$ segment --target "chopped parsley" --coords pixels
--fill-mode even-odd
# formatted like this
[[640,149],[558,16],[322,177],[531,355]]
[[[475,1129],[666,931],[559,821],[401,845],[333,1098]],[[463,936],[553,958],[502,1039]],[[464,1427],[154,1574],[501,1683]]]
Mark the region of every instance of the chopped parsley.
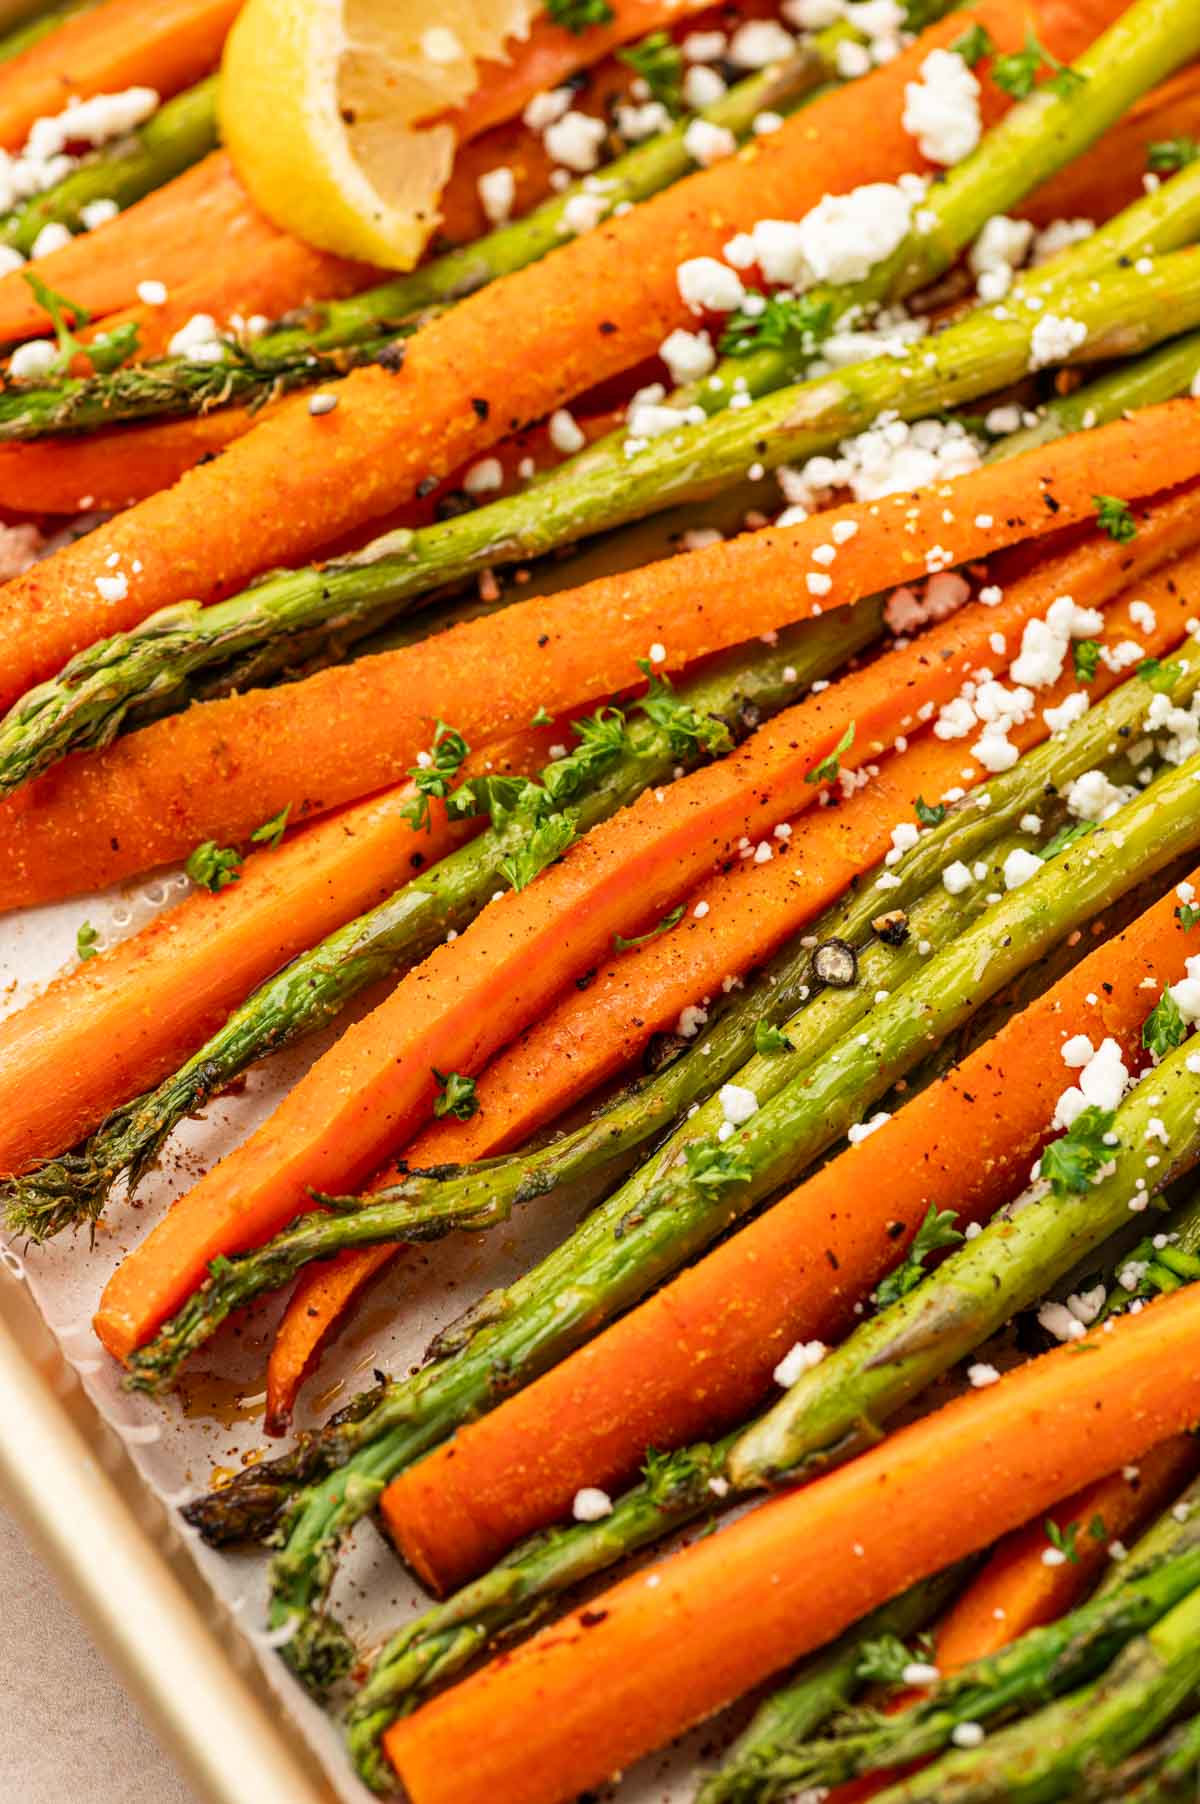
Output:
[[250,836],[253,843],[266,845],[273,849],[280,844],[288,823],[292,803],[288,803],[281,811],[254,831]]
[[680,904],[663,918],[656,926],[640,936],[626,938],[618,933],[613,935],[614,952],[620,953],[641,946],[673,928],[682,918],[685,911],[684,905]]
[[779,1028],[768,1022],[761,1020],[755,1024],[754,1042],[755,1052],[760,1055],[795,1051],[793,1043],[789,1041]]
[[1200,142],[1189,136],[1180,136],[1175,138],[1151,142],[1147,147],[1147,166],[1150,171],[1161,174],[1176,172],[1200,158]]
[[1173,661],[1163,663],[1153,657],[1142,661],[1137,667],[1136,675],[1150,684],[1151,689],[1158,693],[1167,693],[1173,688],[1183,674],[1185,668],[1179,662]]
[[76,937],[76,952],[80,962],[86,962],[98,954],[99,931],[86,920],[78,929]]
[[1025,100],[1033,93],[1039,74],[1049,72],[1050,78],[1046,85],[1064,98],[1085,84],[1086,78],[1060,61],[1040,43],[1033,30],[1029,27],[1023,49],[996,58],[992,64],[991,73],[996,85],[1016,100]]
[[610,23],[615,15],[608,0],[544,0],[544,10],[549,18],[575,35],[580,35],[590,27]]
[[1067,1561],[1078,1564],[1079,1557],[1076,1547],[1078,1524],[1071,1522],[1064,1531],[1053,1519],[1047,1518],[1044,1524],[1046,1535],[1052,1547],[1064,1555]]
[[641,659],[637,665],[648,680],[647,694],[637,705],[649,720],[666,733],[671,752],[678,758],[693,757],[702,752],[712,756],[720,756],[732,749],[732,739],[728,727],[717,717],[704,714],[678,697],[668,679],[654,675],[648,660]]
[[235,848],[221,848],[211,839],[198,845],[185,862],[185,872],[192,882],[216,894],[239,880],[241,873],[241,856]]
[[1175,911],[1176,917],[1185,931],[1189,930],[1200,921],[1200,907],[1192,904],[1181,904]]
[[731,1183],[749,1180],[753,1175],[752,1168],[743,1156],[732,1148],[709,1141],[697,1141],[685,1147],[685,1159],[688,1179],[692,1183],[708,1188],[718,1188]]
[[855,736],[855,723],[851,722],[845,729],[838,742],[830,753],[806,773],[805,781],[809,783],[831,782],[836,779],[840,771],[840,758],[853,744]]
[[539,705],[529,724],[533,727],[551,725],[553,717],[544,705]]
[[1101,647],[1098,641],[1090,639],[1082,639],[1073,643],[1073,663],[1076,679],[1080,682],[1086,684],[1094,680],[1099,664]]
[[936,1250],[961,1243],[965,1237],[956,1227],[957,1212],[953,1210],[938,1210],[936,1204],[931,1204],[904,1260],[882,1280],[875,1293],[876,1306],[881,1310],[898,1301],[916,1287],[924,1278],[924,1260]]
[[515,891],[523,890],[547,867],[561,857],[574,841],[576,829],[573,820],[565,813],[554,813],[535,824],[521,845],[498,864],[500,873]]
[[479,1108],[475,1081],[454,1072],[444,1073],[434,1068],[433,1072],[439,1093],[434,1104],[434,1115],[439,1118],[451,1116],[464,1121],[475,1115]]
[[634,46],[618,51],[618,59],[633,68],[646,84],[651,99],[660,102],[674,117],[683,110],[682,92],[683,64],[682,52],[665,30],[656,30]]
[[132,322],[98,335],[91,343],[85,344],[75,335],[79,329],[90,323],[91,315],[86,308],[55,291],[32,271],[26,270],[21,273],[37,301],[51,319],[59,352],[48,373],[65,374],[77,356],[86,357],[98,373],[107,373],[117,368],[136,352],[139,342],[137,325]]
[[918,796],[915,802],[915,812],[918,823],[925,827],[934,828],[940,826],[946,818],[947,806],[943,801],[933,805],[927,804],[922,797]]
[[1103,1516],[1097,1512],[1091,1518],[1087,1527],[1087,1532],[1090,1538],[1098,1542],[1103,1541],[1107,1538],[1108,1532]]
[[1188,1033],[1188,1026],[1169,988],[1164,988],[1160,999],[1143,1024],[1141,1042],[1143,1048],[1151,1053],[1156,1062],[1182,1044]]
[[985,58],[994,54],[996,48],[995,43],[985,26],[975,23],[949,46],[951,52],[958,54],[969,67],[973,68]]
[[854,1671],[855,1679],[861,1684],[874,1683],[893,1686],[903,1683],[904,1671],[914,1662],[915,1657],[900,1638],[892,1634],[886,1634],[877,1639],[864,1641]]
[[426,756],[428,761],[410,767],[408,775],[419,794],[402,812],[417,831],[432,831],[430,798],[446,799],[450,796],[453,778],[471,750],[462,735],[439,719],[436,725],[431,751]]
[[1137,536],[1137,526],[1128,504],[1119,497],[1101,494],[1092,496],[1097,509],[1098,526],[1116,543],[1125,543]]
[[1037,855],[1044,861],[1049,861],[1071,845],[1088,836],[1094,831],[1094,823],[1085,821],[1077,821],[1062,828],[1042,847],[1038,851]]
[[813,352],[832,330],[834,322],[833,302],[808,295],[793,297],[782,295],[767,296],[751,291],[761,306],[756,312],[740,309],[729,317],[719,345],[722,355],[738,357],[762,347],[795,347],[807,354]]
[[1115,1112],[1092,1105],[1082,1109],[1067,1133],[1048,1145],[1041,1157],[1040,1176],[1049,1182],[1053,1194],[1061,1196],[1084,1193],[1097,1181],[1102,1170],[1112,1161],[1115,1149],[1106,1142],[1115,1121]]

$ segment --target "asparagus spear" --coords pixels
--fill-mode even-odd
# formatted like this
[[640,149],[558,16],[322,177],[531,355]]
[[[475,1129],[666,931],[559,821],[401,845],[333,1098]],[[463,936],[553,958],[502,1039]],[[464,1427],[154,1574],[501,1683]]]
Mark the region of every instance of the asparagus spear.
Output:
[[511,876],[504,867],[538,824],[535,817],[551,800],[575,833],[585,831],[704,751],[723,749],[746,722],[769,716],[798,699],[812,682],[832,672],[880,632],[882,605],[871,603],[782,631],[774,645],[739,648],[652,705],[654,712],[619,727],[619,713],[610,709],[602,761],[591,755],[547,765],[542,785],[518,791],[519,806],[512,818],[494,816],[492,826],[371,910],[337,930],[255,991],[190,1059],[159,1086],[117,1109],[80,1148],[48,1162],[0,1190],[13,1229],[39,1240],[99,1214],[112,1183],[125,1170],[134,1189],[173,1127],[260,1058],[325,1025],[368,984],[417,962],[453,928],[461,929]]
[[[305,1264],[353,1246],[436,1238],[455,1230],[477,1231],[504,1223],[520,1203],[589,1177],[649,1140],[734,1075],[762,1101],[794,1080],[865,1015],[877,990],[893,990],[922,968],[921,944],[941,948],[981,904],[984,886],[955,901],[942,886],[939,873],[949,862],[971,862],[986,850],[998,864],[1017,841],[989,850],[1024,814],[1087,770],[1103,764],[1142,722],[1149,694],[1145,680],[1131,678],[1061,735],[1047,741],[988,787],[986,809],[969,797],[907,855],[898,884],[890,870],[783,948],[745,990],[726,999],[718,1019],[688,1052],[614,1101],[573,1132],[543,1147],[457,1169],[410,1173],[400,1184],[359,1198],[321,1198],[326,1209],[301,1216],[262,1247],[216,1262],[206,1282],[129,1362],[137,1387],[157,1391],[173,1382],[183,1361],[207,1341],[232,1311],[290,1280]],[[899,949],[870,941],[860,954],[855,986],[809,995],[815,983],[809,946],[815,941],[861,942],[872,922],[915,898],[919,898]],[[758,1023],[781,1026],[787,1046],[753,1058]],[[1200,680],[1200,668],[1179,675],[1172,698],[1183,702]]]
[[82,209],[95,200],[110,199],[123,209],[183,171],[214,148],[217,141],[215,106],[217,77],[213,75],[165,102],[144,125],[120,140],[89,155],[54,187],[21,203],[0,220],[0,242],[29,256],[39,232],[49,223],[58,223],[76,231],[82,226]]
[[[693,1447],[662,1460],[651,1455],[644,1482],[618,1501],[610,1515],[595,1523],[578,1523],[530,1539],[484,1576],[400,1631],[381,1651],[347,1712],[348,1746],[360,1775],[371,1788],[385,1794],[395,1788],[395,1773],[380,1746],[380,1735],[396,1717],[410,1713],[504,1634],[522,1631],[548,1613],[563,1593],[718,1505],[710,1484],[719,1473],[725,1445]],[[880,1636],[907,1636],[927,1623],[951,1594],[962,1571],[958,1567],[915,1586],[863,1620],[826,1651],[804,1665],[775,1714],[798,1736],[816,1727],[854,1694],[865,1643]]]
[[[552,482],[424,529],[391,532],[351,559],[267,578],[239,596],[204,607],[187,602],[160,611],[137,628],[91,646],[73,658],[58,677],[28,692],[0,723],[0,794],[9,792],[73,750],[103,746],[120,731],[134,705],[148,698],[157,714],[190,700],[196,674],[254,659],[254,681],[289,663],[299,641],[335,626],[343,645],[437,589],[500,563],[534,557],[598,529],[715,492],[743,478],[749,460],[767,468],[827,451],[889,407],[911,420],[973,398],[1026,371],[1037,314],[1023,309],[1001,320],[984,310],[933,338],[912,365],[886,356],[771,396],[743,410],[728,410],[703,426],[656,440],[634,459],[612,454],[603,467],[568,464]],[[1200,320],[1200,252],[1182,251],[1107,275],[1060,292],[1059,303],[1089,334],[1072,356],[1083,361],[1147,346]]]
[[946,1750],[963,1724],[986,1725],[1067,1693],[1098,1676],[1134,1637],[1144,1634],[1200,1588],[1200,1486],[1193,1486],[1181,1503],[1182,1522],[1170,1511],[1163,1519],[1153,1554],[1144,1557],[1139,1545],[1112,1588],[1066,1615],[937,1681],[918,1701],[896,1714],[854,1715],[844,1723],[834,1722],[827,1737],[805,1742],[803,1733],[782,1735],[772,1744],[760,1736],[754,1745],[757,1759],[724,1768],[699,1794],[703,1804],[768,1804],[808,1786],[836,1786],[860,1775],[905,1767]]
[[[278,1533],[283,1549],[273,1564],[271,1626],[293,1630],[283,1652],[293,1670],[318,1691],[344,1670],[353,1653],[340,1626],[321,1609],[342,1540],[396,1473],[470,1417],[548,1367],[706,1246],[757,1202],[788,1182],[948,1034],[1059,938],[1200,841],[1192,794],[1200,757],[1165,774],[1079,847],[1068,848],[1025,885],[1011,892],[874,1011],[871,1032],[844,1037],[818,1065],[758,1109],[733,1140],[717,1140],[722,1112],[715,1098],[539,1265],[477,1311],[473,1338],[455,1355],[383,1388],[375,1405],[361,1419],[306,1439],[289,1454],[187,1508],[187,1519],[215,1541],[268,1525],[291,1497]],[[1200,1127],[1179,1124],[1180,1092],[1194,1080],[1167,1061],[1158,1071],[1173,1095],[1158,1111],[1184,1141]]]
[[[608,209],[643,200],[684,176],[694,165],[684,143],[688,120],[684,120],[613,161],[603,172],[575,183],[518,220],[499,227],[472,244],[453,249],[411,273],[346,298],[300,309],[248,346],[230,342],[220,364],[196,364],[181,356],[160,357],[104,375],[4,383],[0,390],[0,438],[27,438],[101,428],[123,421],[183,414],[234,401],[262,405],[282,387],[313,385],[358,363],[377,360],[400,367],[403,339],[423,317],[536,260],[567,240],[570,201],[584,195],[603,198]],[[804,53],[739,83],[697,117],[744,136],[764,108],[788,110],[803,102],[828,75],[831,48]],[[212,118],[211,87],[207,82],[209,123]]]
[[1156,1296],[1169,1293],[1200,1278],[1200,1200],[1199,1196],[1188,1208],[1171,1217],[1169,1238],[1163,1243],[1162,1229],[1143,1238],[1126,1253],[1121,1262],[1117,1281],[1109,1290],[1099,1320],[1125,1311],[1135,1302],[1149,1301]]
[[1197,1780],[1200,1770],[1200,1717],[1194,1716],[1102,1776],[1092,1772],[1089,1776],[1088,1804],[1194,1804]]
[[1190,393],[1200,376],[1200,333],[1193,332],[1172,341],[1142,357],[1118,365],[1068,396],[1054,398],[1043,407],[1039,422],[993,445],[988,461],[1023,453],[1075,432],[1089,429],[1102,420]]
[[[1128,1222],[1130,1209],[1139,1207],[1200,1155],[1200,1124],[1195,1120],[1200,1080],[1187,1066],[1194,1054],[1184,1045],[1171,1052],[1131,1093],[1115,1115],[1112,1175],[1065,1193],[1039,1183],[944,1262],[937,1272],[858,1330],[818,1367],[804,1376],[740,1442],[730,1456],[730,1473],[739,1488],[773,1482],[787,1474],[807,1473],[860,1448],[901,1405],[970,1352],[1013,1315],[1034,1302],[1082,1257]],[[1154,1120],[1165,1123],[1167,1145],[1145,1139]]]
[[1104,1675],[1029,1717],[1000,1730],[980,1746],[952,1752],[915,1775],[878,1793],[880,1804],[1033,1804],[1058,1798],[1094,1796],[1092,1788],[1169,1721],[1200,1683],[1200,1590],[1194,1590],[1148,1630],[1127,1644]]

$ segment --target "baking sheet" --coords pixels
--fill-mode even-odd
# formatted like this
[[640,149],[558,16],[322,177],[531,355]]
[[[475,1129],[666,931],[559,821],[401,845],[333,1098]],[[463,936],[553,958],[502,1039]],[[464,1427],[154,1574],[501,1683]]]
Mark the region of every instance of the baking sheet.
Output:
[[[214,1468],[235,1469],[259,1446],[265,1360],[277,1307],[225,1328],[195,1360],[177,1396],[156,1401],[122,1391],[117,1369],[93,1336],[90,1319],[102,1286],[118,1261],[183,1190],[248,1134],[335,1036],[332,1029],[253,1071],[241,1093],[218,1100],[201,1119],[184,1123],[168,1144],[161,1167],[143,1183],[136,1208],[118,1195],[90,1248],[86,1234],[60,1238],[41,1249],[0,1242],[0,1260],[27,1289],[98,1416],[118,1435],[141,1478],[171,1512],[209,1483]],[[373,1367],[399,1373],[418,1362],[432,1335],[484,1291],[524,1270],[568,1230],[560,1204],[548,1199],[524,1209],[514,1227],[489,1235],[461,1236],[396,1261],[308,1387],[297,1427],[320,1420],[371,1381]],[[187,892],[187,878],[176,871],[0,921],[0,1017],[19,1007],[75,958],[75,933],[85,919],[99,930],[101,947],[125,935]],[[264,1628],[266,1560],[257,1552],[215,1554],[174,1514],[180,1539],[216,1599],[226,1607],[285,1712],[285,1729],[304,1737],[343,1804],[364,1804],[370,1796],[350,1770],[336,1727],[290,1678]],[[343,1564],[332,1603],[360,1644],[370,1649],[429,1602],[370,1523],[363,1523]],[[689,1796],[697,1751],[713,1740],[712,1730],[691,1736],[675,1751],[642,1764],[618,1788],[622,1804]],[[221,1804],[260,1804],[230,1773],[228,1787],[214,1792]],[[153,1546],[146,1539],[147,1597],[152,1593]],[[162,1651],[149,1643],[143,1650],[148,1670]],[[91,1578],[101,1592],[106,1578],[100,1563]],[[360,998],[360,1013],[377,998]]]

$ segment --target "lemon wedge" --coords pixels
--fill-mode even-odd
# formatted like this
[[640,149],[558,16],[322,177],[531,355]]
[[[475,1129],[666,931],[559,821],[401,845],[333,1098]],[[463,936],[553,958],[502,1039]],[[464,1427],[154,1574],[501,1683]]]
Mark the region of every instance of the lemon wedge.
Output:
[[252,198],[273,222],[319,248],[386,267],[406,270],[415,264],[438,221],[438,201],[452,164],[456,138],[449,124],[426,124],[472,95],[478,84],[477,61],[504,57],[507,40],[526,36],[539,0],[247,0],[228,37],[221,71],[219,112],[224,142]]

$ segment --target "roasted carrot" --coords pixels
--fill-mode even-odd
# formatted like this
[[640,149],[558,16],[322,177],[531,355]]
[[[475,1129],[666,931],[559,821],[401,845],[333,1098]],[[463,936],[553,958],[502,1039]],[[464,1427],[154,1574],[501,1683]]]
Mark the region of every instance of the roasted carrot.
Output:
[[[251,851],[237,883],[216,895],[199,889],[136,934],[63,974],[29,1005],[0,1022],[0,1173],[8,1177],[69,1148],[119,1104],[149,1088],[194,1050],[258,982],[339,925],[381,900],[464,837],[437,809],[430,832],[415,833],[405,816],[408,788],[383,793],[287,836],[278,849]],[[472,760],[476,768],[529,773],[544,760],[550,735],[532,731]]]
[[149,423],[65,440],[45,440],[19,446],[0,444],[0,485],[14,497],[13,506],[26,514],[72,514],[82,511],[120,509],[174,480],[201,461],[212,458],[251,424],[243,409],[228,409],[175,421]]
[[1060,1617],[1080,1601],[1111,1562],[1113,1543],[1123,1543],[1176,1498],[1200,1465],[1200,1445],[1192,1435],[1177,1436],[1150,1450],[1136,1465],[1109,1473],[1066,1499],[1048,1514],[1071,1556],[1048,1565],[1043,1556],[1052,1550],[1044,1521],[1033,1522],[1005,1537],[935,1629],[935,1660],[946,1674],[1009,1644],[1030,1629]]
[[1149,145],[1157,141],[1200,137],[1200,67],[1191,64],[1135,104],[1100,140],[1093,154],[1076,160],[1036,190],[1018,211],[1042,228],[1059,219],[1106,219],[1133,202],[1142,194]]
[[647,1446],[667,1449],[729,1429],[760,1403],[781,1355],[799,1339],[834,1340],[853,1323],[853,1308],[894,1264],[932,1203],[957,1210],[964,1220],[984,1220],[1022,1185],[1048,1130],[1062,1082],[1061,1044],[1076,1031],[1136,1047],[1147,1008],[1145,984],[1175,980],[1188,950],[1171,893],[1080,964],[877,1132],[847,1150],[727,1242],[552,1370],[391,1482],[382,1501],[387,1528],[418,1574],[434,1591],[453,1589],[531,1530],[562,1519],[580,1485],[618,1486],[635,1472]]
[[[1095,470],[1102,467],[1113,493],[1143,497],[1200,471],[1199,403],[1182,399],[918,493],[831,511],[795,526],[767,529],[545,599],[531,599],[418,644],[324,672],[281,690],[261,690],[198,706],[130,735],[101,754],[78,754],[0,805],[7,859],[0,880],[0,908],[72,893],[181,856],[203,839],[237,840],[289,802],[297,820],[401,779],[438,717],[450,717],[476,746],[524,723],[543,705],[553,714],[622,688],[651,644],[664,646],[666,671],[812,612],[815,598],[798,591],[796,573],[843,520],[859,529],[839,553],[826,609],[925,572],[924,545],[938,543],[948,563],[966,561],[1094,515]],[[47,562],[5,590],[26,621],[25,643],[57,634],[56,582]],[[897,697],[884,693],[865,700],[857,732],[889,741]],[[1161,512],[1177,545],[1188,542],[1190,501]],[[91,536],[118,539],[138,508]],[[828,752],[843,731],[825,701]],[[219,462],[231,485],[236,481],[234,445]],[[338,412],[318,424],[334,423],[328,460],[335,467]],[[1136,545],[1150,545],[1159,528],[1147,526]],[[150,572],[148,567],[127,584],[133,596]],[[39,598],[47,605],[43,621],[31,611]]]
[[164,100],[209,73],[217,64],[226,34],[241,0],[158,0],[148,9],[141,0],[102,0],[101,4],[70,19],[0,70],[0,145],[11,151],[21,148],[35,119],[60,113],[70,99],[120,91],[135,85],[153,87]]
[[[478,1112],[465,1122],[452,1118],[431,1122],[404,1152],[405,1163],[416,1170],[486,1158],[519,1144],[632,1062],[655,1033],[668,1029],[688,1003],[767,958],[787,936],[798,932],[889,848],[891,827],[911,815],[916,796],[938,797],[951,787],[971,788],[986,776],[960,745],[926,734],[906,751],[885,761],[867,786],[834,810],[813,811],[794,822],[787,861],[741,862],[713,876],[688,898],[685,928],[607,961],[581,992],[572,985],[552,1009],[494,1059],[477,1081]],[[349,1251],[302,1274],[280,1322],[268,1364],[266,1422],[274,1433],[290,1420],[298,1391],[341,1320],[398,1249],[381,1245]],[[1148,656],[1164,655],[1179,641],[1193,606],[1189,575],[1200,581],[1200,558],[1170,567],[1139,593],[1155,612],[1155,631],[1150,637],[1130,618],[1127,602],[1114,604],[1104,638],[1114,645],[1138,633]],[[1044,740],[1048,730],[1041,711],[1012,734],[1022,751]],[[921,656],[936,661],[950,638],[936,628],[921,640]],[[1064,563],[1056,563],[1056,579],[1043,578],[1079,595],[1087,592]],[[1055,706],[1076,684],[1066,675],[1042,706]],[[1090,690],[1096,700],[1118,679],[1108,671]],[[395,1169],[387,1170],[373,1188],[395,1181]]]
[[[766,1503],[718,1533],[612,1587],[385,1732],[385,1747],[413,1804],[555,1804],[597,1784],[814,1648],[911,1583],[982,1546],[1078,1488],[1200,1420],[1200,1372],[1191,1356],[1200,1322],[1200,1294],[1186,1288],[1093,1337],[1088,1359],[1062,1347],[888,1437],[882,1445],[801,1490]],[[536,1760],[522,1735],[496,1734],[495,1725],[527,1721],[537,1717]]]
[[[734,231],[776,211],[793,217],[830,190],[904,170],[912,164],[912,142],[901,126],[903,86],[931,44],[943,43],[962,24],[952,19],[934,27],[894,62],[815,102],[776,132],[460,303],[410,340],[403,370],[359,369],[341,382],[337,414],[315,420],[297,396],[228,450],[219,473],[203,465],[8,588],[6,658],[1,706],[56,668],[80,645],[132,624],[183,593],[202,599],[238,586],[263,567],[292,563],[407,498],[423,478],[442,476],[520,423],[540,416],[655,352],[667,329],[686,318],[676,273],[683,257],[718,251]],[[114,553],[142,572],[120,604],[102,603],[94,582]],[[1010,0],[987,0],[986,17],[1011,33],[1021,9]]]

